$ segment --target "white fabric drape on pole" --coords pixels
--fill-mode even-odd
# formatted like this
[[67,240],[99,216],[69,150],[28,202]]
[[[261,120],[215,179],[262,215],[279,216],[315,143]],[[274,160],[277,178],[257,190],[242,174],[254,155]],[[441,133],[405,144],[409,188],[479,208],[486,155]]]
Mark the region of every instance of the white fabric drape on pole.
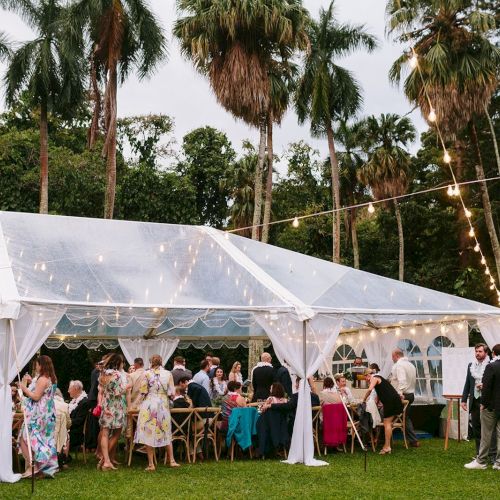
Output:
[[149,366],[149,360],[154,355],[160,355],[164,365],[165,365],[174,352],[179,342],[179,339],[119,339],[119,345],[128,363],[133,364],[135,358],[142,358],[146,367]]
[[21,370],[36,353],[51,332],[64,314],[64,309],[29,306],[22,306],[18,320],[13,320],[13,329],[10,328],[9,320],[5,319],[0,320],[0,445],[0,482],[14,482],[20,480],[20,475],[12,472],[12,454],[11,450],[12,428],[12,402],[9,382],[14,380],[17,374],[17,368],[12,336],[14,333],[19,366]]
[[482,335],[485,341],[490,348],[499,343],[500,343],[500,324],[499,319],[495,318],[490,318],[492,319],[481,320],[478,324]]
[[297,316],[290,314],[271,315],[265,314],[260,314],[257,319],[266,331],[273,344],[274,350],[282,364],[286,361],[301,379],[298,394],[298,399],[291,445],[286,463],[303,463],[309,466],[327,465],[327,462],[314,459],[314,448],[312,427],[311,392],[307,378],[313,376],[328,356],[333,352],[338,335],[344,318],[337,316],[326,316],[319,315],[305,322],[300,321]]

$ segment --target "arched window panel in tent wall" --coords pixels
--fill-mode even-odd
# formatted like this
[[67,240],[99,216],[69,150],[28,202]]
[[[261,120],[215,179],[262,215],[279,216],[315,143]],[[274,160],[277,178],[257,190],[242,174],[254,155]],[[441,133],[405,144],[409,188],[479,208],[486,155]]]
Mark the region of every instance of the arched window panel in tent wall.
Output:
[[434,338],[427,350],[427,357],[429,368],[430,381],[432,394],[437,400],[442,400],[443,392],[442,367],[442,347],[455,347],[454,343],[446,336],[439,336]]
[[[355,350],[351,345],[347,344],[342,344],[336,347],[333,357],[332,368],[332,372],[335,376],[336,373],[346,373],[353,365],[355,359],[358,355]],[[369,361],[367,358],[366,352],[363,349],[359,355],[362,359],[366,367]]]
[[402,350],[407,358],[416,368],[416,380],[415,395],[416,397],[429,395],[428,394],[426,383],[425,364],[424,366],[425,360],[419,347],[413,340],[405,338],[407,339],[400,339],[397,344],[397,347]]

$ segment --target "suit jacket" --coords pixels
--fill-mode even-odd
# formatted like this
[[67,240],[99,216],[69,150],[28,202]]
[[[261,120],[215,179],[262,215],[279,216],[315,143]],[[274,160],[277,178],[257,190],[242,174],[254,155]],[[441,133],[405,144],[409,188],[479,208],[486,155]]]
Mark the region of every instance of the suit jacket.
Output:
[[485,369],[482,381],[483,386],[481,396],[481,403],[488,409],[495,412],[500,418],[500,359],[497,360],[488,364]]
[[253,369],[252,376],[253,395],[252,402],[256,402],[258,400],[264,400],[268,398],[270,394],[270,387],[274,381],[275,375],[274,368],[271,366],[259,366]]
[[71,448],[79,446],[84,443],[84,426],[85,420],[89,412],[89,403],[88,398],[83,398],[78,404],[74,410],[70,413],[71,425],[69,433],[70,437],[70,446]]
[[470,408],[471,408],[474,397],[475,380],[472,376],[470,370],[472,363],[469,363],[467,369],[467,373],[461,400],[463,402],[468,402]]
[[293,394],[291,377],[289,371],[285,366],[281,366],[276,372],[275,381],[282,384],[289,398]]
[[100,371],[96,368],[94,368],[91,374],[91,384],[90,389],[88,394],[88,398],[89,408],[93,408],[97,405],[98,391]]
[[211,407],[212,403],[209,395],[205,388],[199,384],[195,382],[190,382],[187,388],[187,393],[190,399],[192,400],[194,408]]
[[185,369],[180,369],[176,368],[171,370],[172,378],[173,376],[174,385],[178,385],[179,379],[186,376],[192,379],[193,375],[191,370],[184,368]]

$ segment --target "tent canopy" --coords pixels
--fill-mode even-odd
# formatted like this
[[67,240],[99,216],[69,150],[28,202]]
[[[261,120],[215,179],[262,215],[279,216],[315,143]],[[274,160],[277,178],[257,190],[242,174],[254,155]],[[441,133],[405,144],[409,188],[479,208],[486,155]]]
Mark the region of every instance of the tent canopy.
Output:
[[[55,334],[90,337],[167,335],[194,339],[208,336],[231,338],[266,337],[263,329],[255,323],[255,312],[293,313],[303,320],[319,315],[343,315],[343,330],[363,326],[380,328],[418,322],[438,322],[458,317],[471,320],[500,315],[500,309],[487,305],[368,273],[205,227],[80,218],[21,213],[0,212],[0,318],[17,318],[21,305],[37,305],[64,309],[65,314],[55,329]],[[214,327],[220,335],[210,332]]]

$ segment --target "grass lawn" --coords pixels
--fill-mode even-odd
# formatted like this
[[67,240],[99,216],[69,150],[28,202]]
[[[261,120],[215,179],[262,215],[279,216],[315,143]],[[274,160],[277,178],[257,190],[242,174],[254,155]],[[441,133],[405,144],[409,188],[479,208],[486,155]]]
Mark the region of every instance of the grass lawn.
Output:
[[[188,499],[235,498],[356,498],[436,498],[465,499],[500,498],[500,472],[491,469],[484,471],[468,471],[462,467],[473,456],[473,444],[451,442],[448,452],[443,451],[443,439],[423,440],[421,448],[405,450],[400,442],[396,443],[392,455],[381,456],[368,452],[368,471],[363,470],[363,453],[329,455],[326,459],[331,465],[317,468],[283,464],[275,460],[242,460],[231,463],[225,459],[218,463],[209,460],[202,464],[184,465],[179,469],[168,469],[161,465],[155,473],[144,473],[145,460],[141,457],[135,457],[131,468],[122,465],[117,472],[100,472],[96,470],[94,457],[85,465],[79,461],[73,461],[71,469],[58,474],[54,480],[37,480],[34,498],[43,499],[137,499],[184,498]],[[0,484],[0,499],[30,498],[30,482],[24,480],[13,485]]]

